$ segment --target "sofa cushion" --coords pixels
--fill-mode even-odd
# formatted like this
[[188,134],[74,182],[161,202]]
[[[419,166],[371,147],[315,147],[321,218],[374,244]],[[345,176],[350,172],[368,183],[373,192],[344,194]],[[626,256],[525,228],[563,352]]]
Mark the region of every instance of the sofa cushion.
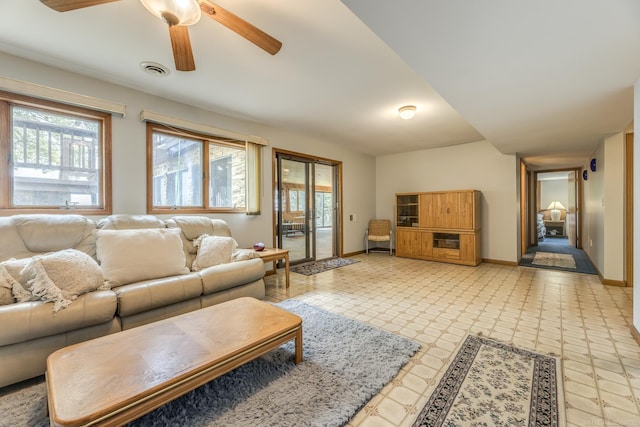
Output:
[[72,249],[69,249],[33,257],[25,267],[22,274],[29,277],[27,288],[30,292],[39,299],[46,302],[53,302],[53,312],[55,313],[71,304],[79,295],[95,290],[104,285],[104,278],[102,270],[95,260],[86,253]]
[[97,228],[102,229],[116,230],[137,229],[149,229],[166,228],[163,220],[151,215],[140,215],[120,214],[116,214],[100,219],[97,223]]
[[84,216],[72,214],[68,215],[30,214],[12,216],[0,221],[0,239],[3,243],[0,247],[0,261],[13,257],[20,258],[72,248],[85,252],[91,256],[95,256],[95,238],[92,233],[96,227],[94,222]]
[[223,264],[203,269],[196,273],[202,277],[203,294],[206,295],[255,281],[264,277],[265,273],[264,264],[261,259],[252,259],[250,260]]
[[118,287],[113,289],[116,293],[118,297],[118,315],[124,317],[150,310],[199,297],[202,293],[202,282],[200,277],[196,273],[149,280],[133,283]]
[[145,229],[103,230],[95,230],[96,236],[96,249],[97,257],[103,270],[107,286],[114,287],[139,281],[188,273],[189,269],[185,265],[185,258],[183,250],[183,244],[177,229]]
[[0,307],[0,345],[12,344],[75,330],[108,322],[114,317],[117,301],[115,291],[100,290],[81,295],[71,305],[54,316],[51,309],[51,304],[39,301],[11,304]]
[[232,237],[212,236],[205,234],[195,240],[193,243],[197,250],[197,254],[192,266],[192,271],[197,271],[207,267],[228,263],[232,261],[232,257],[237,247],[237,242]]
[[231,232],[226,222],[222,220],[201,216],[175,216],[165,221],[168,228],[176,228],[180,230],[183,241],[187,267],[191,268],[196,257],[197,249],[193,243],[197,238],[204,234],[212,236],[217,236],[232,237]]

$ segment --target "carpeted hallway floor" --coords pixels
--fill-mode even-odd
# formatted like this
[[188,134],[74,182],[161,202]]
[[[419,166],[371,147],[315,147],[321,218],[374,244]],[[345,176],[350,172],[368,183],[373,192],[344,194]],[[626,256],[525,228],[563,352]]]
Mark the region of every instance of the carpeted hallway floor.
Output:
[[[567,238],[561,238],[547,237],[543,240],[538,242],[538,246],[532,246],[528,248],[527,253],[523,255],[519,265],[529,267],[541,268],[591,274],[597,274],[597,272],[584,251],[573,247],[568,244]],[[556,254],[554,259],[552,254]]]

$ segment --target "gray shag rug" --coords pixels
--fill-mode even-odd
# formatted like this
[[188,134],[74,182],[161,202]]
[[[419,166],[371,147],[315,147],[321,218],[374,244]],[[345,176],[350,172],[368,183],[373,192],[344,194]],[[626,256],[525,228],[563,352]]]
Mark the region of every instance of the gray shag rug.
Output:
[[359,261],[354,259],[348,258],[330,258],[332,259],[321,260],[293,266],[290,269],[291,272],[302,274],[307,276],[316,274],[333,269],[339,268],[348,265],[359,262]]
[[[396,376],[399,370],[421,346],[416,342],[297,300],[287,300],[276,305],[302,316],[304,362],[297,365],[293,364],[294,352],[293,341],[163,406],[135,421],[130,426],[307,426],[343,426],[375,395]],[[48,426],[45,385],[41,379],[21,387],[11,386],[0,390],[0,426]]]

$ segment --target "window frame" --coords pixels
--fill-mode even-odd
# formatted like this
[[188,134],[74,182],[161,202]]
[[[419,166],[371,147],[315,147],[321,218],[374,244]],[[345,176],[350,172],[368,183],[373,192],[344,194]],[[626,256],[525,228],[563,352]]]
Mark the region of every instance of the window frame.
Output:
[[13,194],[13,167],[0,168],[0,216],[41,213],[96,215],[112,215],[112,117],[110,113],[32,97],[4,91],[0,91],[0,164],[10,165],[12,160],[13,139],[11,110],[13,106],[23,108],[39,110],[55,114],[64,114],[98,121],[100,129],[100,166],[98,171],[100,188],[99,201],[97,207],[88,207],[76,208],[72,206],[20,206],[16,207],[12,206]]
[[[245,169],[247,160],[247,149],[245,141],[236,140],[224,137],[217,137],[153,122],[146,122],[147,173],[147,214],[170,214],[174,215],[178,213],[190,214],[213,213],[246,213],[248,207],[244,206],[235,208],[229,207],[216,207],[210,206],[210,169],[211,161],[209,155],[209,144],[226,145],[243,150],[245,154]],[[202,207],[169,207],[165,206],[159,207],[154,206],[154,182],[155,178],[153,174],[153,136],[155,132],[202,141],[202,177],[201,186]],[[247,193],[248,189],[245,182],[245,206],[248,200]],[[245,170],[245,181],[248,174]]]

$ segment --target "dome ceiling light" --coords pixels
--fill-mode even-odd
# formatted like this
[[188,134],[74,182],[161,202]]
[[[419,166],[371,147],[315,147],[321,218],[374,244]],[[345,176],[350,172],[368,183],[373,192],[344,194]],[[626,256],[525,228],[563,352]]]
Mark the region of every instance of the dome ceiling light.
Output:
[[416,106],[411,105],[407,105],[400,108],[399,109],[399,114],[401,118],[407,120],[411,119],[415,116],[416,110]]

